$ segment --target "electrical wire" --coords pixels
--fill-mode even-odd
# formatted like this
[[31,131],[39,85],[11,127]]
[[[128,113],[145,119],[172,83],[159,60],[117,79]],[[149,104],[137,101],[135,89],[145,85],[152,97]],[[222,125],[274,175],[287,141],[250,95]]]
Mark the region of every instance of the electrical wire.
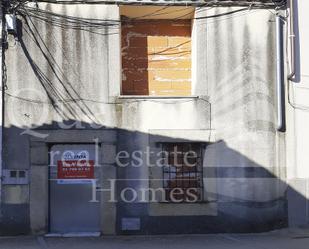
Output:
[[[58,14],[36,8],[29,7],[24,5],[30,1],[14,1],[19,3],[16,7],[21,14],[26,14],[31,20],[31,17],[37,18],[44,21],[48,22],[52,24],[57,24],[61,26],[66,25],[66,27],[74,28],[89,27],[93,27],[97,28],[108,27],[109,29],[119,25],[120,21],[118,20],[103,20],[97,19],[81,18],[63,15]],[[201,17],[193,18],[196,19],[204,19],[215,18],[232,14],[240,12],[249,9],[247,8],[243,8],[241,9],[227,12],[216,15]],[[165,7],[158,10],[154,13],[150,13],[149,16],[153,15],[158,14],[158,12],[162,11],[168,7]],[[161,101],[158,101],[146,99],[144,100],[138,100],[138,102],[143,101],[159,102],[162,103]],[[180,102],[178,101],[176,102],[171,102],[172,104]],[[144,15],[143,18],[147,16],[148,15]],[[132,101],[125,101],[127,103]],[[188,100],[184,101],[188,103]],[[67,22],[70,24],[65,24]],[[46,2],[48,1],[43,1]],[[109,104],[111,103],[106,103]]]
[[81,98],[67,99],[59,99],[53,102],[53,103],[46,101],[42,101],[40,100],[27,98],[11,94],[12,93],[5,92],[5,94],[9,97],[17,99],[23,101],[32,103],[49,105],[53,106],[58,103],[58,104],[65,103],[75,103],[81,101],[96,103],[100,104],[115,105],[120,105],[136,103],[145,102],[149,102],[163,104],[180,104],[199,101],[203,101],[209,104],[211,103],[206,99],[198,97],[194,97],[184,100],[185,99],[173,100],[168,100],[171,99],[176,99],[179,97],[175,96],[174,98],[171,96],[167,98],[162,97],[162,99],[158,100],[152,99],[151,94],[150,96],[146,96],[143,98],[131,100],[119,98],[120,102],[109,102],[90,99]]
[[[90,31],[95,33],[95,31],[89,29],[94,29],[99,30],[108,27],[115,30],[119,29],[121,23],[131,23],[135,21],[146,23],[150,23],[155,21],[152,19],[140,19],[142,20],[134,19],[115,20],[109,19],[99,19],[75,17],[64,15],[59,14],[44,10],[34,8],[27,6],[23,6],[25,7],[19,8],[18,13],[32,17],[48,23],[58,27],[76,29]],[[189,19],[196,20],[209,19],[214,18],[228,16],[236,14],[234,13],[243,12],[249,10],[249,6],[248,8],[244,8],[236,10],[224,12],[216,15],[212,15],[203,17],[195,17]],[[176,22],[180,19],[184,17],[183,15],[170,20]],[[189,13],[184,14],[189,16]],[[109,33],[105,33],[103,34],[108,35]],[[118,34],[116,33],[110,33],[112,34]]]
[[[129,101],[127,100],[123,102],[111,102],[97,101],[86,99],[75,98],[71,98],[66,100],[64,98],[60,99],[55,99],[51,102],[40,101],[32,99],[22,98],[24,97],[15,96],[6,92],[5,94],[13,98],[17,98],[17,99],[34,103],[53,105],[53,106],[58,104],[56,103],[68,103],[73,102],[75,103],[81,101],[92,102],[104,104],[108,104],[117,105],[127,103],[144,102],[144,101],[156,103],[171,104],[178,104],[190,102],[195,101],[195,99],[194,98],[187,100],[183,100],[169,101],[165,100],[164,102],[147,98]],[[35,28],[35,24],[31,21],[31,19],[29,15],[28,18],[34,28],[34,31],[31,31],[30,35],[31,35],[37,45],[39,43],[36,37],[37,37],[43,42],[42,38],[40,36],[39,32],[37,28]],[[56,73],[56,70],[60,70],[60,68],[57,69],[57,63],[54,61],[49,62],[56,66],[56,68],[52,70]],[[207,101],[205,99],[199,98],[199,100]],[[48,48],[44,45],[46,50],[48,51]],[[42,50],[42,48],[40,45],[39,49]],[[35,73],[38,74],[42,74],[39,72]],[[28,23],[28,28],[30,28],[29,24]],[[46,55],[43,56],[47,59]]]
[[[214,6],[235,6],[254,5],[258,6],[277,7],[282,7],[286,5],[286,0],[259,0],[261,1],[255,0],[209,0],[189,1],[191,0],[183,1],[166,1],[162,2],[150,1],[151,0],[145,1],[139,1],[137,0],[129,2],[122,0],[38,0],[40,1],[33,0],[28,1],[31,2],[38,2],[58,4],[66,4],[70,5],[75,4],[111,4],[134,5],[154,5],[177,6],[187,6],[189,5],[194,6],[198,6],[206,4],[204,3],[210,4]],[[17,0],[14,2],[18,2]]]
[[[33,8],[25,5],[30,1],[15,1],[15,5],[11,9],[30,19],[33,18],[43,21],[55,26],[89,31],[93,31],[90,29],[103,29],[105,33],[105,28],[118,30],[120,23],[124,20],[106,20],[87,18],[74,17],[70,16],[57,14],[55,13],[37,8]],[[181,104],[196,101],[206,101],[210,106],[211,111],[211,104],[208,100],[201,98],[195,98],[184,100],[175,100],[171,101],[166,99],[162,100],[163,99],[158,100],[150,99],[151,96],[144,99],[127,100],[119,102],[109,102],[78,98],[62,99],[53,99],[52,103],[48,102],[29,99],[22,97],[13,95],[7,92],[4,93],[11,98],[16,98],[22,101],[26,101],[41,104],[46,104],[55,106],[59,103],[84,102],[91,102],[103,104],[118,105],[130,104],[132,103],[149,102],[163,104]],[[216,18],[228,16],[236,17],[235,14],[241,12],[249,10],[253,8],[260,8],[257,6],[252,6],[252,2],[249,7],[209,16],[191,18],[196,20]],[[163,12],[164,10],[168,10],[169,7],[164,7],[146,15],[135,18],[135,20],[141,19],[149,17],[150,18],[159,15],[167,15],[172,12]],[[198,7],[190,13],[186,13],[171,20],[176,21],[198,11],[199,11]],[[43,2],[53,2],[51,1],[40,1]],[[265,8],[266,5],[259,6]],[[211,126],[211,118],[210,120],[210,128]],[[202,6],[209,6],[209,4]],[[147,20],[143,21],[147,23]],[[107,33],[106,35],[111,35]]]

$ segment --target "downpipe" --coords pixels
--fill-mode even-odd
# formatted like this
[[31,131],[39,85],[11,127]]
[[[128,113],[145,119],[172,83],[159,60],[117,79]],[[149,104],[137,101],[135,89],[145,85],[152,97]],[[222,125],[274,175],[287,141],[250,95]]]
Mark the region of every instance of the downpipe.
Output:
[[289,13],[289,31],[290,49],[290,71],[288,77],[289,80],[293,80],[295,75],[295,38],[294,19],[294,0],[290,0],[289,3],[290,12]]
[[4,40],[3,42],[4,36],[4,16],[3,18],[4,11],[4,7],[0,6],[0,47],[0,74],[0,206],[2,203],[2,164],[3,160],[2,155],[3,139],[2,141],[3,133],[3,104],[4,90],[3,83],[4,85],[3,78],[3,69],[4,63],[3,59],[4,47]]
[[276,15],[276,83],[277,105],[277,130],[283,132],[285,131],[285,117],[284,86],[284,62],[283,33],[283,24],[282,17],[278,15]]
[[0,6],[0,47],[0,97],[0,206],[2,203],[2,182],[3,157],[2,153],[3,149],[3,123],[4,111],[3,107],[4,97],[4,79],[3,75],[4,65],[4,48],[5,50],[4,43],[4,34],[5,30],[4,15],[4,7]]

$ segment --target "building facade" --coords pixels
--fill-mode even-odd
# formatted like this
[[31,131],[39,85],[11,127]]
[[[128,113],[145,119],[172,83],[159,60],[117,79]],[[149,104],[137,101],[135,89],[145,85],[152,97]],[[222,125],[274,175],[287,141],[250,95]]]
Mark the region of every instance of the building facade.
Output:
[[[258,232],[307,223],[307,201],[306,180],[298,181],[305,167],[303,139],[295,140],[299,125],[305,130],[305,103],[299,102],[303,110],[296,110],[290,106],[289,86],[293,86],[298,101],[304,101],[305,78],[301,87],[288,80],[290,54],[285,52],[290,46],[290,7],[283,1],[157,1],[110,1],[79,3],[74,1],[21,3],[10,0],[3,5],[2,74],[3,104],[1,201],[0,234],[43,234],[100,233],[104,235],[131,234],[205,233],[228,232]],[[296,212],[301,205],[303,212]]]
[[308,213],[308,171],[307,167],[308,161],[308,156],[306,152],[308,132],[306,128],[308,125],[308,70],[308,54],[306,45],[309,40],[308,34],[306,31],[306,24],[308,19],[305,13],[309,6],[307,1],[299,0],[294,2],[294,16],[295,52],[295,75],[291,80],[286,83],[287,120],[286,144],[287,166],[287,183],[289,187],[287,196],[289,201],[289,224],[292,226],[307,225],[309,220]]

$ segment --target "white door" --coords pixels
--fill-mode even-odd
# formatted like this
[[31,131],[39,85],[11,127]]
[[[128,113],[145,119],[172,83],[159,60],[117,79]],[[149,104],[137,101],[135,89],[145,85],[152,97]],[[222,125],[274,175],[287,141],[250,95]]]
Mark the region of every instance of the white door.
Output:
[[95,167],[95,145],[87,144],[70,145],[68,144],[59,144],[51,147],[50,155],[49,188],[50,186],[49,197],[49,228],[51,233],[61,233],[100,232],[100,219],[99,206],[100,202],[99,195],[93,196],[95,186],[94,181],[99,178],[99,167]]

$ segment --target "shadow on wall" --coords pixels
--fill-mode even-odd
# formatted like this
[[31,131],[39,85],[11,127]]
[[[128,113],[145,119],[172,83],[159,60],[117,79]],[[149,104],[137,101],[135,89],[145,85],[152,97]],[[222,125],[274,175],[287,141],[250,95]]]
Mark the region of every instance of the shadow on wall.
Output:
[[[205,156],[205,165],[206,179],[215,179],[216,185],[216,193],[205,189],[217,204],[217,216],[149,216],[149,203],[129,203],[117,202],[117,230],[119,234],[201,233],[236,232],[260,232],[288,226],[288,211],[298,214],[299,219],[305,220],[308,200],[298,192],[289,187],[279,173],[283,169],[271,168],[272,165],[260,165],[244,155],[230,147],[223,141],[218,141],[207,146]],[[194,140],[186,140],[176,137],[155,135],[142,132],[104,126],[99,129],[92,128],[98,123],[95,114],[69,80],[61,65],[59,65],[33,24],[29,29],[29,19],[26,19],[24,24],[28,25],[28,29],[24,29],[33,40],[48,66],[48,74],[43,71],[35,61],[24,41],[19,39],[22,50],[34,73],[36,78],[44,89],[53,108],[64,121],[60,123],[54,122],[42,125],[33,130],[31,125],[21,127],[13,126],[4,127],[4,142],[5,146],[3,151],[4,165],[5,169],[27,169],[31,171],[30,158],[30,135],[24,135],[27,128],[38,133],[43,133],[43,140],[50,130],[64,132],[59,127],[67,126],[79,122],[84,129],[75,129],[65,130],[66,136],[70,137],[73,131],[77,130],[81,134],[87,131],[114,129],[117,133],[117,151],[126,150],[130,153],[135,150],[144,150],[150,140],[154,140],[162,143],[167,141],[180,142],[198,142]],[[1,205],[1,211],[0,234],[26,234],[30,232],[29,203],[29,187],[24,185],[24,190],[20,192],[20,199],[12,201],[7,201],[10,197],[8,192],[4,191],[3,201]],[[127,179],[118,183],[118,190],[127,186],[138,188],[145,186],[140,180],[129,180],[133,178],[148,177],[148,165],[138,168],[130,166],[123,168],[117,167],[117,179]],[[122,217],[141,217],[141,230],[128,232],[121,229],[121,221]],[[288,210],[287,199],[287,192],[294,198],[297,209]],[[83,28],[80,23],[76,24],[76,20],[70,20],[70,25],[74,24],[76,29]],[[48,14],[38,12],[45,22]],[[63,102],[65,109],[59,108],[57,102]],[[89,123],[80,122],[85,116],[89,119]],[[63,25],[63,23],[53,19],[54,24]],[[21,101],[29,101],[23,96],[19,96]],[[72,141],[76,141],[76,137],[72,137]],[[207,203],[200,204],[206,207]],[[57,86],[61,86],[61,92]],[[198,141],[206,143],[208,141]]]
[[[86,87],[82,82],[82,74],[76,67],[77,63],[73,64],[69,59],[70,55],[63,53],[63,57],[59,60],[49,45],[51,38],[58,46],[56,38],[52,35],[48,40],[42,33],[42,25],[46,25],[50,28],[59,28],[59,31],[65,34],[67,30],[73,30],[78,34],[85,32],[89,33],[89,37],[94,36],[102,36],[104,37],[111,36],[118,33],[110,33],[108,29],[116,28],[120,25],[117,21],[107,20],[99,21],[101,20],[82,18],[76,18],[64,15],[57,15],[47,11],[42,11],[24,6],[25,8],[18,10],[19,16],[17,20],[17,37],[8,36],[9,43],[14,43],[19,45],[21,53],[14,50],[12,54],[20,56],[21,61],[25,56],[27,65],[23,68],[17,69],[20,74],[25,73],[25,77],[33,77],[27,72],[29,65],[37,81],[30,79],[31,83],[38,82],[43,89],[47,97],[47,104],[50,104],[56,112],[63,120],[72,119],[80,120],[81,116],[86,117],[90,122],[97,123],[101,123],[86,102],[97,103],[93,98],[86,99],[80,96],[79,92],[87,92]],[[19,98],[21,101],[26,100],[25,96],[16,96],[8,90],[4,95],[14,98]],[[13,78],[6,69],[6,65],[4,65],[4,82]],[[46,104],[46,103],[39,100],[34,100],[33,103]],[[8,55],[5,60],[10,66],[10,59]],[[13,86],[6,85],[6,89],[10,87],[14,90]],[[80,42],[76,36],[76,43]],[[89,72],[86,77],[94,72]],[[64,49],[59,46],[57,49]],[[31,87],[30,83],[27,87]]]
[[[140,202],[126,203],[120,200],[117,204],[117,234],[141,234],[214,233],[235,232],[239,233],[260,232],[286,227],[288,223],[287,190],[294,201],[297,209],[290,210],[293,214],[297,213],[298,218],[305,219],[308,200],[296,191],[289,187],[285,181],[279,178],[273,173],[276,169],[266,169],[267,165],[260,165],[238,152],[232,149],[223,141],[218,141],[210,144],[205,141],[199,141],[207,145],[204,157],[204,181],[215,180],[216,192],[205,187],[207,193],[217,205],[216,215],[168,216],[149,216],[149,203]],[[9,185],[4,185],[0,227],[1,234],[6,235],[26,234],[30,233],[29,202],[29,186],[23,186],[24,190],[17,195],[19,199],[12,203],[5,200],[12,200],[12,192],[4,191]],[[22,135],[24,129],[16,127],[5,127],[4,132],[4,156],[5,168],[12,169],[12,165],[18,165],[18,169],[26,169],[31,171],[30,158],[30,135]],[[192,143],[196,141],[172,137],[155,135],[140,132],[121,129],[110,129],[106,127],[99,130],[113,130],[117,132],[117,152],[125,150],[130,154],[134,151],[139,150],[145,151],[145,141],[153,140],[162,143],[170,141]],[[149,185],[148,181],[149,167],[145,162],[141,167],[135,167],[129,159],[127,167],[117,167],[117,179],[125,179],[117,182],[118,195],[121,189],[131,187],[137,190]],[[121,222],[123,217],[141,217],[141,228],[137,231],[123,231]],[[36,128],[36,132],[47,134],[51,131],[62,132],[64,130],[56,129],[57,123]],[[72,139],[75,144],[78,139],[77,137],[72,138],[72,133],[77,129],[71,129],[62,134]],[[87,129],[77,131],[80,135],[91,130],[90,124],[83,124]],[[207,208],[209,202],[199,204]],[[69,119],[66,123],[77,122]],[[178,204],[173,204],[176,209]],[[57,143],[49,143],[52,145]]]

